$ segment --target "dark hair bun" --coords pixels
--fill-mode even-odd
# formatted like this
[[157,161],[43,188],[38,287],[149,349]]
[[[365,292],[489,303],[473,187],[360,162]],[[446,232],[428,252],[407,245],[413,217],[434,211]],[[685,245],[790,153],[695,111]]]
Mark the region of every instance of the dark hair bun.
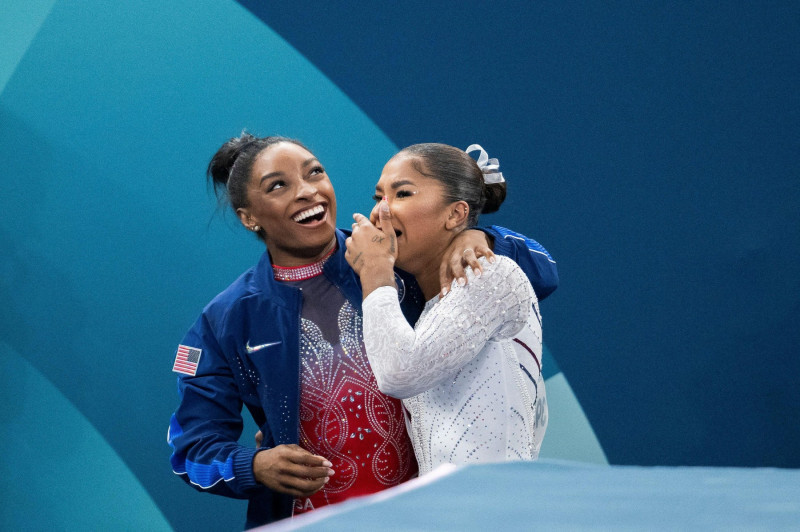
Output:
[[481,212],[486,214],[496,212],[504,201],[506,197],[506,182],[501,183],[485,184],[484,183],[483,192],[485,200],[481,209]]
[[239,137],[232,138],[223,144],[214,155],[209,163],[207,170],[208,177],[212,180],[215,190],[226,187],[230,176],[231,170],[237,159],[244,149],[253,142],[257,140],[254,136],[244,131]]

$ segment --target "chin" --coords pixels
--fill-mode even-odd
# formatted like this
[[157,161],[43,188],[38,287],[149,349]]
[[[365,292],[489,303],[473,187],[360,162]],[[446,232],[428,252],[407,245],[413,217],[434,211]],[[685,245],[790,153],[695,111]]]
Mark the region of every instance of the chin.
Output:
[[309,238],[308,237],[299,242],[304,242],[305,247],[326,247],[335,237],[335,228],[331,227],[330,228],[322,229]]
[[414,273],[410,270],[412,270],[413,266],[412,264],[407,264],[403,257],[398,256],[395,262],[396,267],[409,273]]

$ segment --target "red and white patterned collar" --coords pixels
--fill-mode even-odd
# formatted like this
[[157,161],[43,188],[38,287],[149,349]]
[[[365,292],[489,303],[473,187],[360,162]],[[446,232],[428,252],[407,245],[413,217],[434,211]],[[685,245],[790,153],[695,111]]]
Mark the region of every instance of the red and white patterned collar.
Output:
[[287,267],[272,265],[275,280],[282,281],[300,281],[310,279],[321,274],[325,263],[332,255],[336,249],[336,245],[319,261],[311,264],[292,267]]

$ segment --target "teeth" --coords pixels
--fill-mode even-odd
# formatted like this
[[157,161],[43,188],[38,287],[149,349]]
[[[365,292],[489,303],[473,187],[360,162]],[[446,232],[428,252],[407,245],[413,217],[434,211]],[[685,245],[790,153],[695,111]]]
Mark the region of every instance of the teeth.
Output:
[[300,222],[310,217],[324,212],[324,208],[321,204],[317,206],[302,212],[296,215],[293,219],[296,222]]

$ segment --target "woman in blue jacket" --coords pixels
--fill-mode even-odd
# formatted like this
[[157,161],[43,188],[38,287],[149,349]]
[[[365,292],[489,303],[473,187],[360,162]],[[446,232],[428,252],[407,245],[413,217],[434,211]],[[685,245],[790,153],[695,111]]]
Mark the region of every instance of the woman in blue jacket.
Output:
[[[179,405],[170,422],[168,439],[172,449],[172,470],[197,489],[248,500],[247,528],[396,485],[416,475],[417,466],[405,427],[401,403],[379,391],[363,347],[360,283],[344,257],[346,232],[336,229],[336,201],[332,184],[319,160],[299,142],[281,137],[259,138],[244,134],[225,143],[210,161],[209,175],[218,190],[223,190],[243,226],[257,235],[267,248],[261,259],[208,304],[180,344],[172,370],[178,373]],[[456,277],[464,275],[462,261],[476,269],[478,257],[493,254],[486,244],[517,262],[527,274],[541,300],[558,285],[555,264],[539,244],[500,227],[464,232],[448,251]],[[397,270],[396,282],[403,313],[412,325],[422,311],[423,297],[412,276]],[[264,436],[259,448],[240,445],[242,406],[246,406]]]

